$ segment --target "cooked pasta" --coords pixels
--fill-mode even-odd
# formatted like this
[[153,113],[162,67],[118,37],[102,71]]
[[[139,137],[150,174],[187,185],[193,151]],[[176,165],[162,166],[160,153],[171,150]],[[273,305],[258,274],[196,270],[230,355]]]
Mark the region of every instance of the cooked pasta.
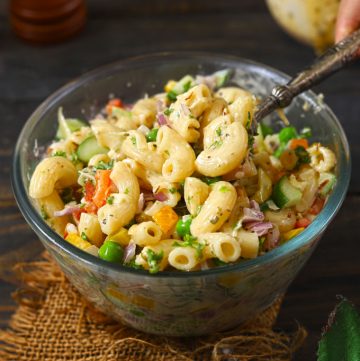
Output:
[[260,256],[294,237],[308,227],[323,207],[337,180],[333,170],[336,164],[334,151],[319,143],[309,144],[310,131],[307,127],[300,131],[291,126],[283,127],[277,130],[263,123],[259,125],[256,136],[250,128],[258,99],[247,90],[234,86],[225,86],[229,73],[225,70],[206,77],[186,75],[178,81],[170,80],[164,87],[165,92],[126,101],[113,97],[100,113],[88,122],[65,117],[60,107],[58,114],[58,128],[55,141],[50,144],[44,157],[35,168],[30,181],[29,193],[45,221],[70,244],[104,260],[154,273],[168,270],[190,272],[237,263]]

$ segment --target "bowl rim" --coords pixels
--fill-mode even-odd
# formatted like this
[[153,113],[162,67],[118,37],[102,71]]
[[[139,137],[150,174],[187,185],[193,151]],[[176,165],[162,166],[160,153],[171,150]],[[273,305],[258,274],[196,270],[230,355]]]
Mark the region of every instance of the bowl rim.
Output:
[[[287,255],[291,254],[299,248],[320,237],[326,228],[333,219],[343,203],[350,182],[351,168],[351,160],[348,141],[338,119],[329,107],[324,103],[321,107],[333,121],[345,151],[342,164],[345,172],[339,172],[341,177],[338,181],[323,210],[307,228],[296,237],[259,257],[233,264],[206,270],[190,272],[178,271],[162,271],[151,275],[145,270],[140,270],[102,260],[70,244],[54,231],[42,218],[31,202],[22,179],[20,156],[22,145],[27,135],[51,106],[65,95],[90,81],[92,81],[118,70],[125,69],[129,64],[152,59],[162,61],[184,57],[201,60],[211,58],[234,63],[239,63],[254,67],[259,71],[277,76],[285,81],[289,80],[290,76],[270,66],[251,60],[233,55],[209,52],[177,51],[178,52],[165,51],[127,58],[104,65],[87,72],[64,85],[54,92],[41,103],[29,117],[23,127],[18,137],[13,156],[13,165],[11,175],[11,181],[14,195],[19,208],[27,222],[36,233],[43,235],[39,239],[43,242],[43,238],[58,247],[68,255],[88,265],[99,266],[114,272],[129,273],[135,276],[146,276],[154,278],[193,278],[252,269],[262,266]],[[313,105],[316,94],[312,91],[308,91],[300,95]]]

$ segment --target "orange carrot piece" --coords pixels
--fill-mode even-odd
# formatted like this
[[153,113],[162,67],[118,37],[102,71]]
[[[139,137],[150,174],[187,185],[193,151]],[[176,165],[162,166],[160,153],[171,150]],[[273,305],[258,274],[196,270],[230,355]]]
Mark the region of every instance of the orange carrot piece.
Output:
[[120,109],[123,105],[122,101],[118,98],[110,99],[106,106],[106,111],[109,116],[112,112],[112,108],[115,107],[120,107]]
[[311,221],[309,219],[305,218],[302,218],[298,220],[297,221],[295,225],[295,228],[305,228],[310,225]]
[[179,218],[175,211],[169,206],[165,206],[162,208],[156,213],[153,216],[154,221],[158,224],[162,231],[166,234],[174,228]]
[[308,211],[309,214],[316,215],[320,213],[324,205],[325,201],[323,198],[317,197],[310,209]]
[[95,192],[93,198],[93,203],[99,208],[105,204],[106,202],[107,197],[110,193],[111,186],[111,182],[110,175],[112,170],[97,170],[96,174],[95,175],[96,181],[96,185]]
[[289,143],[289,147],[290,149],[295,150],[296,148],[301,146],[302,147],[306,149],[309,146],[308,143],[307,139],[301,138],[299,139],[291,139]]

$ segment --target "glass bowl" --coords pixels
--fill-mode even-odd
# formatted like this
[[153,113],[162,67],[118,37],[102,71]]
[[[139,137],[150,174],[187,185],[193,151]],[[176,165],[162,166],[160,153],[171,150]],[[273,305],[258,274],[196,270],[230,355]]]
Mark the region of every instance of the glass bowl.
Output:
[[[155,334],[174,336],[202,335],[234,327],[270,306],[275,299],[284,293],[291,282],[312,253],[320,238],[343,202],[350,179],[350,158],[348,145],[344,132],[335,116],[327,106],[319,102],[315,94],[308,92],[298,97],[285,112],[293,124],[298,127],[311,126],[315,139],[328,146],[335,152],[338,161],[336,169],[337,183],[324,209],[309,227],[292,240],[256,259],[244,261],[234,265],[190,273],[178,272],[163,272],[153,275],[143,271],[108,263],[76,248],[57,235],[41,218],[28,195],[29,179],[41,156],[39,150],[54,138],[57,125],[57,109],[62,106],[67,116],[89,119],[99,111],[107,101],[111,93],[130,103],[147,93],[163,92],[163,85],[170,79],[178,79],[187,74],[209,74],[221,69],[228,68],[235,70],[233,82],[261,96],[267,95],[275,84],[286,82],[289,78],[281,72],[254,62],[234,57],[204,53],[162,53],[122,61],[103,67],[84,75],[55,92],[38,107],[26,123],[20,135],[15,149],[12,176],[13,188],[17,202],[25,218],[71,282],[85,298],[109,315],[139,330]],[[309,110],[304,112],[304,103]]]

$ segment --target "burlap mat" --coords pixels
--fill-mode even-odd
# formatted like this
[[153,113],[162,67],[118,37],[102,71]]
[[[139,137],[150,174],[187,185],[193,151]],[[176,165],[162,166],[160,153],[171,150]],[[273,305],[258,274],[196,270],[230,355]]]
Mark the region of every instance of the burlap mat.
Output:
[[229,331],[204,337],[186,339],[162,337],[145,334],[113,321],[87,303],[65,278],[63,274],[46,253],[41,261],[16,265],[16,271],[24,283],[24,287],[13,295],[19,305],[9,324],[8,330],[0,332],[0,361],[68,361],[72,360],[81,361],[106,360],[147,361],[163,360],[170,361],[188,361],[193,360],[210,361],[280,361],[291,360],[291,355],[302,344],[307,334],[301,326],[293,335],[272,330],[281,305],[281,299],[256,318],[236,329]]

